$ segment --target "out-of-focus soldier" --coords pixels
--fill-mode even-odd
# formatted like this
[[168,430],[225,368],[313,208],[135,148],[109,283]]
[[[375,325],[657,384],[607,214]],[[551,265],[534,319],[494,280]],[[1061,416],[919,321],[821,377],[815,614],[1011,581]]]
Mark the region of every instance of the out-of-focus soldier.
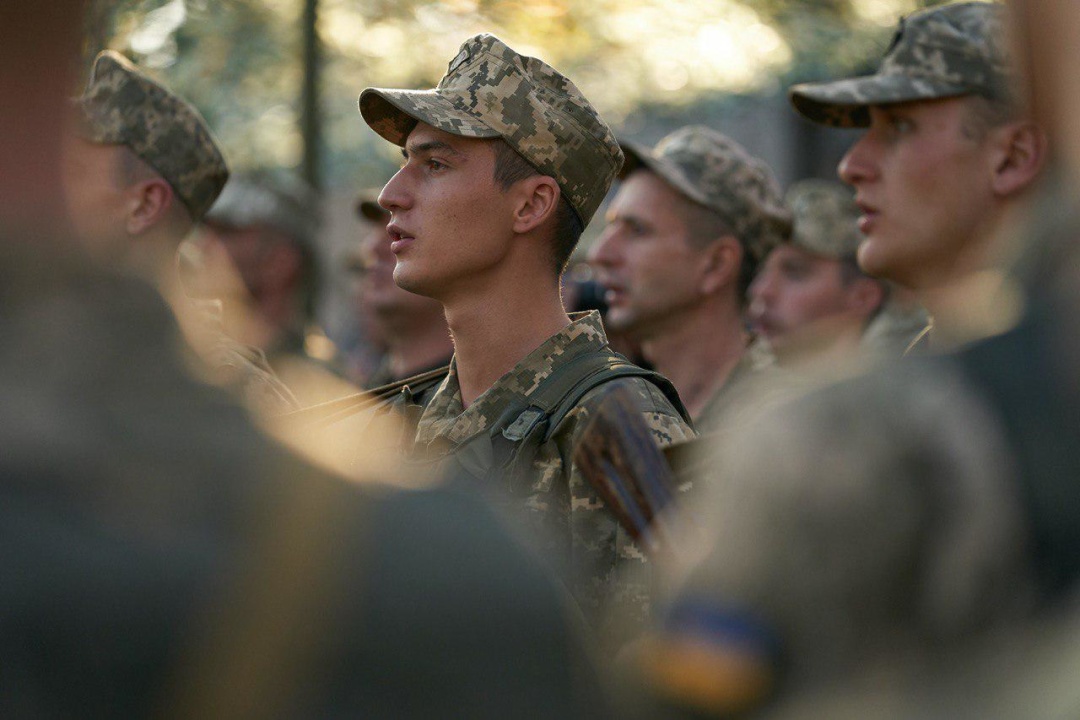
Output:
[[492,35],[482,34],[465,41],[437,87],[426,91],[366,88],[360,98],[360,112],[373,131],[404,149],[405,165],[383,188],[378,204],[390,211],[391,250],[396,257],[394,280],[402,288],[435,298],[443,304],[456,349],[446,377],[418,404],[411,386],[402,389],[399,410],[417,419],[411,454],[492,494],[519,516],[519,523],[538,530],[550,559],[569,565],[573,593],[595,626],[604,628],[621,607],[641,621],[648,607],[649,585],[620,582],[616,569],[624,565],[645,565],[646,558],[572,459],[592,412],[614,391],[627,393],[646,435],[661,445],[692,436],[673,387],[663,378],[630,364],[610,350],[597,312],[568,316],[560,297],[559,279],[583,229],[603,200],[623,160],[618,143],[594,108],[569,79],[539,59],[523,56]]
[[374,388],[448,365],[454,351],[442,304],[436,300],[404,290],[394,283],[393,275],[396,261],[390,247],[391,239],[386,230],[391,214],[376,203],[377,192],[361,194],[357,201],[356,210],[361,226],[361,235],[358,251],[354,259],[359,271],[359,301],[368,320],[369,339],[384,350],[383,360],[364,385]]
[[934,319],[935,331],[929,335],[945,346],[1001,330],[1001,319],[1015,320],[1015,312],[999,312],[996,303],[1011,296],[993,269],[996,236],[1036,181],[1046,157],[1045,133],[1017,105],[1005,37],[1000,32],[1003,7],[987,3],[961,3],[916,14],[903,20],[876,75],[793,87],[789,93],[796,109],[812,121],[836,127],[864,127],[868,130],[840,161],[839,176],[856,189],[856,200],[863,213],[858,224],[865,237],[857,253],[863,271],[911,288]]
[[177,248],[216,199],[228,177],[227,165],[203,118],[192,106],[150,78],[120,54],[107,50],[97,56],[85,91],[76,103],[77,137],[71,138],[65,169],[65,195],[78,237],[91,254],[103,262],[137,274],[158,284],[170,299],[196,353],[207,366],[212,379],[235,386],[256,410],[276,415],[298,406],[290,390],[276,377],[259,351],[238,342],[224,333],[218,307],[206,303],[190,302],[178,288],[176,266]]
[[199,293],[223,300],[226,328],[242,342],[261,349],[272,367],[305,406],[343,393],[332,370],[337,350],[314,322],[319,298],[319,276],[317,237],[321,224],[320,198],[316,192],[296,174],[282,170],[256,170],[233,175],[205,216],[197,238],[198,266],[195,273]]
[[64,227],[60,173],[61,126],[77,56],[83,4],[75,0],[4,4],[0,11],[0,91],[20,100],[0,115],[5,143],[0,143],[0,329],[15,341],[0,345],[0,533],[0,653],[0,716],[7,718],[198,718],[431,717],[451,711],[469,717],[604,717],[587,658],[559,588],[480,502],[445,490],[398,492],[389,487],[364,487],[328,476],[258,434],[246,412],[222,391],[190,378],[178,353],[181,337],[159,292],[142,280],[87,262]]
[[[891,295],[887,282],[864,275],[856,263],[856,251],[863,238],[856,225],[860,213],[850,190],[835,182],[808,180],[794,184],[785,197],[792,214],[793,229],[790,240],[774,248],[766,257],[749,288],[749,317],[754,332],[766,342],[781,366],[829,372],[848,366],[857,366],[867,350],[899,357],[925,325],[918,326],[912,336],[896,338],[889,333],[869,333],[872,326],[882,321],[893,321],[893,317],[882,317]],[[863,345],[868,335],[877,342],[895,343],[892,347],[868,348]]]
[[714,431],[741,381],[753,373],[754,358],[747,350],[750,339],[743,320],[745,292],[760,260],[787,236],[791,224],[776,182],[768,168],[731,139],[711,129],[695,126],[676,130],[651,150],[623,142],[626,161],[620,173],[621,185],[607,212],[607,227],[588,255],[606,292],[608,326],[639,339],[644,357],[675,384],[700,433]]
[[[1074,677],[1080,658],[1074,635],[1080,617],[1076,583],[1080,575],[1080,446],[1077,317],[1077,198],[1073,182],[1057,183],[1039,198],[1014,277],[1028,290],[1018,323],[1014,311],[994,318],[1012,328],[950,354],[916,360],[883,373],[826,389],[769,414],[732,441],[724,480],[713,486],[711,537],[684,576],[656,643],[645,654],[646,675],[666,694],[698,712],[723,716],[757,707],[757,718],[1069,718],[1080,704]],[[1076,53],[1080,16],[1070,4],[1018,3],[1023,56],[1037,59],[1028,70],[1035,90],[1035,119],[1059,131],[1053,142],[1070,143],[1075,132],[1076,77],[1060,64]],[[978,69],[979,52],[951,56],[972,33],[998,48],[1003,41],[998,6],[967,4],[938,7],[903,22],[894,47],[910,57],[935,58],[932,75],[893,65],[890,82],[929,92],[951,67],[970,79]],[[950,187],[911,212],[914,220],[937,216],[969,191]],[[900,148],[928,127],[898,123],[894,140]],[[694,674],[677,670],[680,666],[712,669]],[[1029,175],[1031,166],[998,170]],[[951,127],[945,115],[928,129]],[[1005,152],[996,157],[1006,164],[1017,160]],[[908,177],[908,182],[932,182],[928,177]],[[902,220],[893,215],[882,229]]]

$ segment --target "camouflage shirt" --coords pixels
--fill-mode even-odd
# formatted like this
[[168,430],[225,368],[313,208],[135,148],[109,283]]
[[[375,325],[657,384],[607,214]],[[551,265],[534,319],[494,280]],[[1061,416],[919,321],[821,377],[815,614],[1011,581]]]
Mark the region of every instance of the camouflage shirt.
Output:
[[[646,564],[646,558],[605,507],[601,498],[570,460],[592,410],[596,408],[607,386],[591,390],[565,417],[538,450],[533,465],[534,472],[522,497],[528,525],[542,531],[541,545],[569,567],[573,594],[602,635],[622,634],[621,623],[640,624],[649,609],[648,575],[635,569],[623,575],[623,566]],[[513,402],[528,399],[554,370],[584,353],[605,348],[607,340],[598,312],[573,313],[571,323],[532,352],[465,409],[463,405],[455,360],[446,379],[431,396],[419,420],[413,451],[420,457],[447,457],[496,422]],[[693,437],[693,432],[658,388],[644,379],[635,377],[612,380],[634,391],[644,420],[661,447]]]

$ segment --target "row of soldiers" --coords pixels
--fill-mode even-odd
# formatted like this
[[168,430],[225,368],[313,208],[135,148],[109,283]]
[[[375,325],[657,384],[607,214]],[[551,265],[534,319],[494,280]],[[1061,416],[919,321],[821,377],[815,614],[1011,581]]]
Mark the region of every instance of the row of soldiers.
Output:
[[[903,19],[875,75],[791,88],[794,109],[817,123],[866,129],[838,169],[856,195],[828,182],[799,183],[783,198],[768,168],[729,138],[708,127],[681,128],[651,149],[619,140],[576,86],[557,70],[484,33],[466,41],[434,90],[364,89],[358,104],[367,126],[403,151],[402,169],[357,210],[374,227],[364,241],[364,292],[390,348],[381,386],[312,406],[299,400],[260,353],[224,333],[218,307],[177,292],[176,249],[196,224],[225,207],[226,163],[199,113],[116,53],[101,54],[67,128],[27,103],[14,167],[40,167],[3,186],[5,327],[22,341],[2,354],[5,512],[4,650],[13,671],[0,675],[0,708],[5,716],[146,715],[257,717],[307,715],[606,717],[613,701],[594,671],[597,645],[603,672],[619,666],[618,712],[915,717],[1048,717],[1076,698],[1053,671],[1077,662],[1071,643],[1039,642],[1076,627],[1072,613],[1061,618],[1078,565],[1074,348],[1060,321],[1070,306],[1068,222],[1054,224],[1024,275],[1001,273],[996,244],[1045,171],[1048,135],[1023,104],[998,5],[960,2]],[[566,313],[559,282],[580,237],[618,179],[602,234],[589,253],[607,312]],[[42,60],[34,93],[63,120],[67,88],[48,53],[14,42],[6,51]],[[826,388],[817,383],[848,376],[854,347],[874,362],[927,353]],[[77,23],[54,9],[16,11],[9,28],[26,18],[70,33]],[[271,439],[210,379],[239,391],[279,440]],[[647,369],[613,350],[606,330],[631,338]],[[258,196],[236,199],[233,217],[258,210]],[[1055,683],[1034,708],[1035,679]],[[47,199],[64,196],[70,228]],[[387,484],[437,485],[404,493]]]

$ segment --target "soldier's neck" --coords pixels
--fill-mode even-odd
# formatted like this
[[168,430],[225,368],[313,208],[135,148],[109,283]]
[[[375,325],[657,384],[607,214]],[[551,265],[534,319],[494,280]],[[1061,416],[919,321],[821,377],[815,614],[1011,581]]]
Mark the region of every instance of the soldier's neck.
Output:
[[671,319],[642,342],[642,352],[658,371],[673,383],[692,418],[696,418],[707,405],[709,400],[725,383],[746,352],[748,336],[744,328],[739,308],[733,303],[728,307],[721,308],[701,306]]
[[553,285],[549,288],[533,288],[538,292],[517,292],[500,295],[495,303],[491,296],[478,296],[446,306],[447,320],[454,343],[454,350],[463,403],[466,407],[529,354],[570,322],[561,301],[558,287]]

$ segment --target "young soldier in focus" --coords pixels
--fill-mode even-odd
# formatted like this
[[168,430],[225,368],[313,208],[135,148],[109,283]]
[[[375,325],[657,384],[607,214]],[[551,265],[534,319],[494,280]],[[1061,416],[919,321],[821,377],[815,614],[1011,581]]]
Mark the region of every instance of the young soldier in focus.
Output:
[[[569,458],[593,410],[616,388],[629,394],[655,442],[665,444],[692,436],[692,430],[676,408],[677,396],[665,380],[629,364],[610,351],[597,313],[568,317],[560,298],[559,277],[584,228],[603,199],[624,157],[609,128],[570,80],[540,60],[521,55],[486,33],[466,41],[436,89],[422,91],[366,89],[358,101],[363,118],[379,135],[403,148],[404,166],[384,187],[378,203],[390,212],[390,248],[396,257],[394,280],[402,288],[441,301],[455,345],[448,375],[417,409],[407,387],[402,400],[419,415],[412,454],[499,495],[541,528],[552,559],[570,564],[574,594],[598,626],[625,610],[641,619],[648,604],[648,584],[616,581],[617,567],[646,559]],[[600,611],[614,597],[615,612]]]

